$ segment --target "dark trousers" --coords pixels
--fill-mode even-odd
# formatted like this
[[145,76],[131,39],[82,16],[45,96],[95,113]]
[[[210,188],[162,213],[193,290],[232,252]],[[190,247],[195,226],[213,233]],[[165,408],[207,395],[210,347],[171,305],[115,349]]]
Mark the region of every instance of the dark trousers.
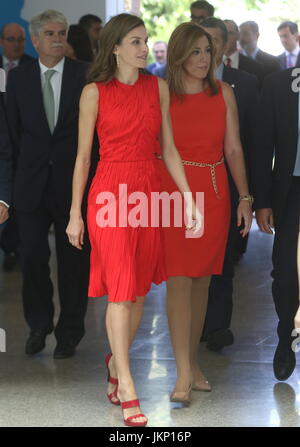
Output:
[[222,274],[212,276],[209,288],[208,306],[203,333],[210,333],[220,329],[226,329],[230,327],[233,308],[233,288],[234,266],[234,253],[237,238],[239,235],[237,225],[237,212],[236,214],[237,205],[236,201],[232,202],[231,219],[227,243],[225,254]]
[[19,243],[20,245],[19,232],[18,227],[17,214],[13,206],[10,206],[9,211],[9,218],[5,224],[0,237],[0,247],[4,252],[7,256],[11,253],[15,253],[19,251]]
[[243,237],[240,235],[238,235],[235,246],[235,255],[237,256],[246,253],[248,244],[249,237],[249,233],[248,232],[247,236]]
[[25,319],[32,331],[40,330],[49,333],[54,329],[53,319],[54,315],[53,292],[53,285],[51,280],[49,263],[50,253],[48,238],[49,227],[54,223],[56,245],[58,289],[60,304],[60,314],[55,330],[55,335],[58,341],[72,340],[75,344],[79,343],[85,332],[84,327],[84,319],[88,304],[87,294],[89,271],[89,243],[86,235],[84,248],[81,252],[69,243],[66,233],[66,229],[69,219],[69,210],[65,209],[65,214],[58,210],[56,203],[52,177],[50,169],[48,183],[39,207],[32,213],[18,213],[19,226],[21,243],[20,250],[23,279],[23,302]]
[[272,258],[273,262],[273,270],[271,274],[273,278],[272,291],[276,310],[279,320],[277,331],[280,342],[289,344],[291,340],[291,334],[294,328],[294,318],[299,306],[299,292],[297,262],[297,245],[299,230],[300,200],[300,177],[295,177],[292,182],[283,216],[276,228],[274,241]]

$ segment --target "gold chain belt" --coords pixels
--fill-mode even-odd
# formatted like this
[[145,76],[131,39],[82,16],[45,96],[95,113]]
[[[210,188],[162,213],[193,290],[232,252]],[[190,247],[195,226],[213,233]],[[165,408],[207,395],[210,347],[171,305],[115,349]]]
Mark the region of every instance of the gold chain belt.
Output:
[[[215,168],[223,163],[224,163],[224,157],[222,157],[222,159],[217,162],[212,164],[208,163],[200,163],[191,161],[181,160],[183,165],[201,167],[209,167],[211,172],[212,181],[214,190],[218,198],[219,198],[219,193],[216,180],[216,175]],[[162,157],[161,155],[157,155],[157,158],[162,159]]]

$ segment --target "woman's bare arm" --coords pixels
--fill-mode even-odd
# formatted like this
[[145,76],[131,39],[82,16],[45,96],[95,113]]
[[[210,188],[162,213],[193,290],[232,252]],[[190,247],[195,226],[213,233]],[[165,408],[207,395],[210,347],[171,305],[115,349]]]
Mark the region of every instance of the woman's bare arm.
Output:
[[[240,139],[239,126],[238,112],[235,97],[232,88],[227,84],[222,82],[222,90],[227,109],[226,116],[226,128],[224,142],[224,152],[226,160],[237,189],[240,196],[249,196],[249,191],[246,173],[243,151]],[[244,219],[244,229],[240,231],[243,237],[249,232],[252,221],[252,203],[244,200],[239,202],[237,213],[237,224],[239,227]]]
[[246,175],[245,164],[242,146],[240,141],[239,124],[238,112],[235,97],[232,89],[227,83],[222,83],[222,90],[227,109],[226,116],[226,128],[224,142],[224,154],[232,176],[240,196],[249,194],[248,185]]
[[83,196],[89,174],[92,145],[98,112],[98,105],[99,93],[95,83],[85,86],[82,92],[80,100],[79,127],[78,147],[76,160],[73,177],[72,197],[72,201],[70,213],[70,219],[66,231],[70,243],[75,247],[81,250],[83,245],[84,235],[84,225],[81,210]]
[[98,113],[98,90],[96,84],[92,83],[84,87],[80,100],[79,127],[78,149],[73,177],[72,202],[70,213],[71,216],[81,216],[81,210],[82,200],[88,177],[90,166],[91,152],[95,128],[95,125]]

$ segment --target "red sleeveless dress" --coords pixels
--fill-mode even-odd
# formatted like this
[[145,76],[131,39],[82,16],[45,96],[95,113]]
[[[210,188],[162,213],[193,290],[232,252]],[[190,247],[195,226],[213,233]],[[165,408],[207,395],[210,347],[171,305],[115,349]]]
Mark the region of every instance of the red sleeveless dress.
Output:
[[[198,238],[186,238],[185,227],[175,227],[163,228],[164,250],[168,277],[173,276],[199,277],[222,273],[230,220],[230,198],[226,168],[222,160],[226,121],[226,105],[224,100],[220,83],[219,84],[219,93],[211,97],[207,88],[202,93],[184,95],[183,103],[175,97],[171,98],[170,113],[175,144],[183,160],[211,165],[219,163],[213,170],[210,166],[199,167],[191,164],[184,166],[187,180],[195,198],[197,192],[204,192],[204,231],[202,236]],[[161,164],[162,190],[171,193],[179,190],[162,162]]]
[[[152,282],[159,284],[166,279],[161,237],[161,228],[148,226],[130,226],[127,219],[130,213],[139,202],[126,204],[129,195],[136,192],[143,193],[150,203],[151,192],[160,192],[159,162],[154,154],[160,153],[159,137],[161,125],[161,114],[158,81],[155,76],[141,74],[134,85],[123,84],[115,78],[107,84],[97,83],[99,94],[98,116],[96,126],[100,144],[100,160],[89,192],[87,217],[88,229],[91,246],[90,266],[89,297],[99,297],[107,294],[109,302],[136,301],[136,296],[145,296],[149,290]],[[114,218],[111,226],[99,225],[100,216]],[[150,222],[151,207],[148,207],[149,215],[148,222]]]

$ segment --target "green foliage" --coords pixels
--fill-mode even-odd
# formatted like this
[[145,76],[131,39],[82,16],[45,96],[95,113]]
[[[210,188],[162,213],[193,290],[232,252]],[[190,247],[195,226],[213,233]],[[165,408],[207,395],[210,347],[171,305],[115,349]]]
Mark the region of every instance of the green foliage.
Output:
[[[190,5],[193,0],[142,0],[141,13],[146,25],[151,41],[158,39],[168,41],[171,31],[182,22],[190,20]],[[293,0],[236,0],[238,3],[242,2],[248,10],[261,10],[265,5],[269,4],[272,9],[286,4],[287,5],[293,3]],[[216,16],[218,16],[218,9],[226,3],[226,0],[211,0],[211,3],[215,6],[216,12]]]
[[151,40],[156,40],[156,39],[168,41],[170,34],[170,30],[174,29],[178,25],[183,22],[190,20],[190,9],[191,0],[144,0],[142,3],[141,13]]
[[[190,20],[190,5],[193,0],[141,0],[141,14],[146,26],[150,39],[150,46],[156,40],[168,41],[172,32],[179,24]],[[230,18],[231,13],[237,9],[243,11],[249,11],[249,19],[252,19],[254,13],[260,13],[265,19],[267,24],[274,23],[276,27],[281,21],[289,19],[298,22],[300,21],[300,0],[208,0],[214,5],[216,17],[226,18]],[[152,53],[150,50],[149,59],[150,63],[152,60]]]
[[269,1],[267,0],[244,0],[246,6],[249,10],[254,9],[260,10],[263,4],[267,3]]

